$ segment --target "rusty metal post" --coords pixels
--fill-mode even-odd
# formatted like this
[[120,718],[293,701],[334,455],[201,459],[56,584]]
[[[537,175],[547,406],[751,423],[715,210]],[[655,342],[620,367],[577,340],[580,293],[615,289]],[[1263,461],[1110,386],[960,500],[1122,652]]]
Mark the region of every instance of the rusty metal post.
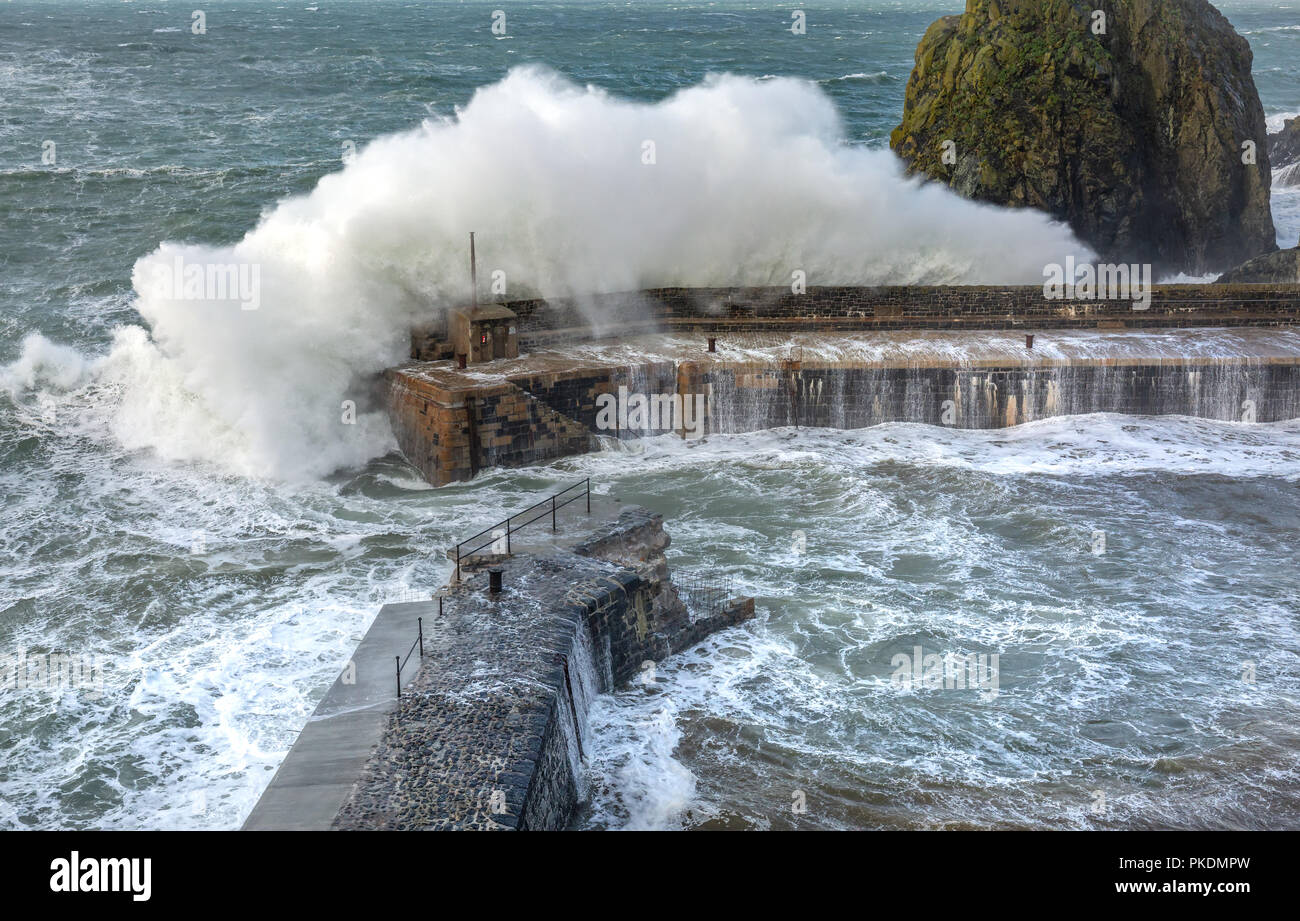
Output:
[[476,265],[475,242],[475,233],[470,231],[470,240],[471,294],[471,307],[477,309],[477,282]]
[[1034,341],[1034,335],[1030,334],[1026,334],[1025,339],[1025,344],[1027,349],[1032,349]]
[[400,683],[401,675],[401,661],[400,656],[395,656],[397,691],[397,696],[400,700],[401,692],[401,687]]
[[716,352],[716,337],[708,337],[707,340],[708,346],[707,351],[711,353]]

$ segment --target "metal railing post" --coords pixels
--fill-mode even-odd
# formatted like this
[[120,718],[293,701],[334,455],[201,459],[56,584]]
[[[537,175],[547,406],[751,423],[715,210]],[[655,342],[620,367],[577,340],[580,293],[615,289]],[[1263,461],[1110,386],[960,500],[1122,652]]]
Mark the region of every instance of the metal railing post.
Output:
[[557,531],[556,516],[556,496],[552,494],[551,500],[552,510],[552,530]]
[[417,620],[419,641],[420,657],[423,658],[424,654],[422,623],[422,617],[418,617]]
[[589,515],[591,510],[590,495],[590,477],[586,477],[586,510]]
[[396,670],[397,696],[400,700],[401,692],[401,687],[400,683],[401,673],[401,661],[400,656],[395,656]]

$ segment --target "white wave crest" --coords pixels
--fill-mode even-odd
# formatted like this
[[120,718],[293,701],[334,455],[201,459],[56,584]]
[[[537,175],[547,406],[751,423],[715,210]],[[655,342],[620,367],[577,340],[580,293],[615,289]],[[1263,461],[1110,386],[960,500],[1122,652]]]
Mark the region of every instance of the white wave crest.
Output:
[[[906,180],[893,154],[847,145],[833,102],[812,81],[715,76],[657,103],[630,102],[538,69],[522,68],[479,90],[457,115],[374,141],[339,172],[324,177],[310,194],[280,202],[239,243],[223,248],[166,243],[136,264],[132,279],[150,336],[122,333],[106,366],[124,391],[116,429],[125,442],[170,458],[212,461],[239,473],[286,479],[318,476],[363,462],[393,445],[382,407],[372,399],[374,375],[407,357],[409,325],[468,295],[467,233],[478,231],[481,278],[505,278],[508,296],[634,289],[654,285],[790,284],[793,271],[806,272],[807,284],[1039,283],[1044,263],[1089,256],[1066,227],[1037,212],[1004,210],[963,200],[939,185]],[[260,288],[256,307],[179,295],[167,272],[179,261],[187,264],[256,266]],[[349,399],[356,404],[355,425],[342,422]]]

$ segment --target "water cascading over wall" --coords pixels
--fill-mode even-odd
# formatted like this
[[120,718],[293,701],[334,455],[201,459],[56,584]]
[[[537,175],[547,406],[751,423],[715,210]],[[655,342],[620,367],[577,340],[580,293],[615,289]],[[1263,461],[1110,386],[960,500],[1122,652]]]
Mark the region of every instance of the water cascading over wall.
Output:
[[850,367],[716,368],[704,374],[710,432],[737,433],[787,426],[851,429],[890,422],[912,422],[980,429],[1006,427],[1049,417],[1106,412],[1149,415],[1178,414],[1228,421],[1270,422],[1300,417],[1300,367],[1292,362],[1194,362],[1126,365],[1098,363],[1037,367]]
[[[1277,338],[1284,347],[1266,355],[1171,357],[1088,356],[1046,360],[976,359],[953,354],[910,362],[875,360],[818,362],[784,359],[765,361],[690,360],[618,361],[569,373],[525,373],[457,388],[415,372],[392,371],[390,417],[404,454],[435,486],[472,477],[478,470],[494,466],[523,466],[597,449],[601,437],[633,438],[679,430],[679,426],[614,425],[598,419],[601,402],[631,394],[680,396],[682,402],[704,396],[704,433],[740,433],[787,426],[853,429],[896,421],[980,429],[1005,427],[1057,416],[1108,412],[1143,415],[1178,414],[1224,421],[1273,422],[1300,417],[1300,337]],[[468,433],[469,406],[474,406],[475,431]]]
[[559,666],[564,680],[557,682],[552,723],[546,733],[522,810],[518,829],[557,829],[566,826],[576,804],[587,799],[587,774],[583,763],[589,752],[583,747],[591,741],[589,714],[595,695],[613,691],[613,683],[602,680],[594,663],[589,627],[580,621],[574,625],[570,652],[561,654]]
[[[489,466],[526,466],[599,448],[601,437],[635,438],[675,431],[688,437],[679,409],[703,398],[704,433],[739,433],[786,426],[850,429],[897,421],[969,428],[1004,427],[1056,416],[1107,412],[1144,415],[1179,414],[1225,421],[1272,422],[1300,416],[1300,286],[1156,286],[1145,310],[1121,301],[1082,302],[1045,300],[1042,288],[817,288],[800,297],[777,289],[665,289],[604,297],[615,317],[641,317],[615,339],[601,340],[591,327],[552,328],[553,313],[576,322],[562,304],[520,304],[521,339],[529,339],[531,351],[515,360],[461,375],[446,362],[418,362],[389,372],[390,417],[402,451],[435,486],[466,478]],[[678,425],[621,411],[615,424],[598,410],[616,396],[621,410],[634,400],[677,396]]]

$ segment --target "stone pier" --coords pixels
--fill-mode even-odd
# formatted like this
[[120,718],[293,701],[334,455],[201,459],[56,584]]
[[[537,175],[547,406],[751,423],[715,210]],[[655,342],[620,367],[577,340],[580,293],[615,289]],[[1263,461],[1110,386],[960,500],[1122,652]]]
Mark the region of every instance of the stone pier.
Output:
[[[658,660],[753,616],[753,599],[735,599],[707,611],[692,610],[677,593],[663,552],[670,542],[660,515],[595,496],[590,517],[581,501],[567,506],[555,536],[545,521],[518,533],[511,556],[483,555],[462,563],[463,577],[444,592],[441,618],[435,601],[385,607],[361,647],[385,647],[381,655],[354,657],[357,675],[378,683],[349,718],[339,717],[348,688],[337,682],[285,760],[244,827],[248,829],[561,829],[568,825],[584,795],[583,763],[592,745],[586,721],[590,700],[635,678],[645,662]],[[393,655],[403,655],[413,638],[416,613],[424,618],[424,655],[413,661],[399,700],[395,697]],[[503,592],[489,594],[487,565],[503,569]]]

